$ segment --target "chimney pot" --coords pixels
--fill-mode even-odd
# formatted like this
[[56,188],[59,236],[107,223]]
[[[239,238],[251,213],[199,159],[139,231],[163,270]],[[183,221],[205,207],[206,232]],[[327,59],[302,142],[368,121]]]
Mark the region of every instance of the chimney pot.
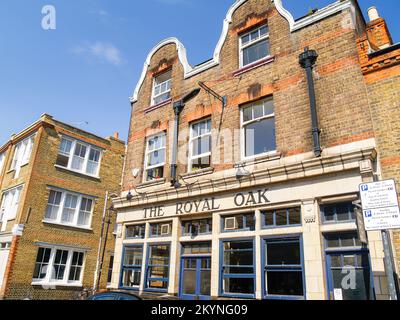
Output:
[[376,20],[380,18],[377,8],[374,6],[373,6],[368,9],[368,14],[370,21],[372,21]]
[[117,132],[115,132],[113,136],[115,139],[119,139],[119,133]]

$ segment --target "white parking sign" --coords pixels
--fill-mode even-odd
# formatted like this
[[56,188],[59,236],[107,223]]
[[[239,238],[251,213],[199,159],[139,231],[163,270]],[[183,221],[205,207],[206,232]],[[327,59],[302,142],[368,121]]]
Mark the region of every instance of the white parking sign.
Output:
[[360,184],[360,191],[365,227],[367,231],[377,230],[394,229],[400,228],[400,213],[396,188],[394,180],[388,180],[379,182]]

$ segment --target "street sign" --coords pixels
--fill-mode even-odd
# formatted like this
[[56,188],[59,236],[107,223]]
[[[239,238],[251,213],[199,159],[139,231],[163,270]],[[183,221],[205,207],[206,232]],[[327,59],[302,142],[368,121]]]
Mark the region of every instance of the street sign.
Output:
[[398,203],[398,199],[394,180],[388,180],[384,181],[380,181],[371,183],[360,184],[360,191],[365,227],[366,231],[393,229],[400,229],[400,211]]

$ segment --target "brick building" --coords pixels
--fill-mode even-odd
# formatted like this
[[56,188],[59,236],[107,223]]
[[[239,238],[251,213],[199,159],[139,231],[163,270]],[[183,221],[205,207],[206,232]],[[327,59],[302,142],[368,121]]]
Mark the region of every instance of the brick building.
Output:
[[[112,287],[162,294],[169,293],[185,299],[249,298],[264,299],[387,299],[388,294],[380,232],[368,232],[367,242],[359,238],[353,201],[358,200],[360,183],[376,180],[381,175],[373,123],[368,105],[369,100],[359,62],[357,40],[364,32],[366,24],[356,1],[338,1],[296,20],[284,7],[281,0],[236,0],[228,11],[213,58],[197,66],[188,64],[185,48],[175,37],[161,42],[149,52],[142,75],[131,99],[132,113],[121,197],[113,200],[118,213],[118,225],[112,283]],[[349,276],[354,280],[355,287],[348,284]]]
[[[125,145],[117,136],[104,139],[56,120],[48,115],[43,115],[38,121],[21,132],[12,136],[8,142],[0,148],[0,189],[1,193],[0,222],[0,297],[6,299],[74,299],[85,289],[93,289],[95,282],[95,275],[100,265],[97,260],[106,191],[119,193],[120,187],[120,176],[122,171]],[[110,262],[114,244],[114,224],[110,226],[100,287],[105,289],[107,282]]]
[[[362,71],[364,78],[367,91],[379,156],[382,179],[395,179],[397,182],[397,190],[400,190],[399,181],[400,183],[400,43],[394,44],[389,30],[385,20],[380,17],[376,7],[369,8],[369,22],[366,26],[365,31],[357,42],[358,46]],[[392,237],[394,244],[394,250],[393,254],[397,263],[397,273],[400,266],[400,233],[396,231],[392,233]]]

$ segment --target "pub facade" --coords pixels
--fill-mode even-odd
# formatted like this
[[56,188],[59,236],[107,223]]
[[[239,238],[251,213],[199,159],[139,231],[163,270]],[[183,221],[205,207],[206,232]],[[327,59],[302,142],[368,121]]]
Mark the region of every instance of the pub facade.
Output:
[[117,231],[111,288],[161,295],[175,295],[182,299],[244,299],[371,300],[388,298],[381,232],[365,232],[357,215],[360,184],[381,179],[379,157],[358,55],[356,40],[365,29],[365,21],[356,1],[337,1],[295,21],[279,0],[237,0],[229,8],[213,58],[197,66],[188,64],[185,47],[175,38],[166,39],[153,48],[146,59],[142,75],[131,98],[132,112],[121,196],[112,202],[117,214]]

